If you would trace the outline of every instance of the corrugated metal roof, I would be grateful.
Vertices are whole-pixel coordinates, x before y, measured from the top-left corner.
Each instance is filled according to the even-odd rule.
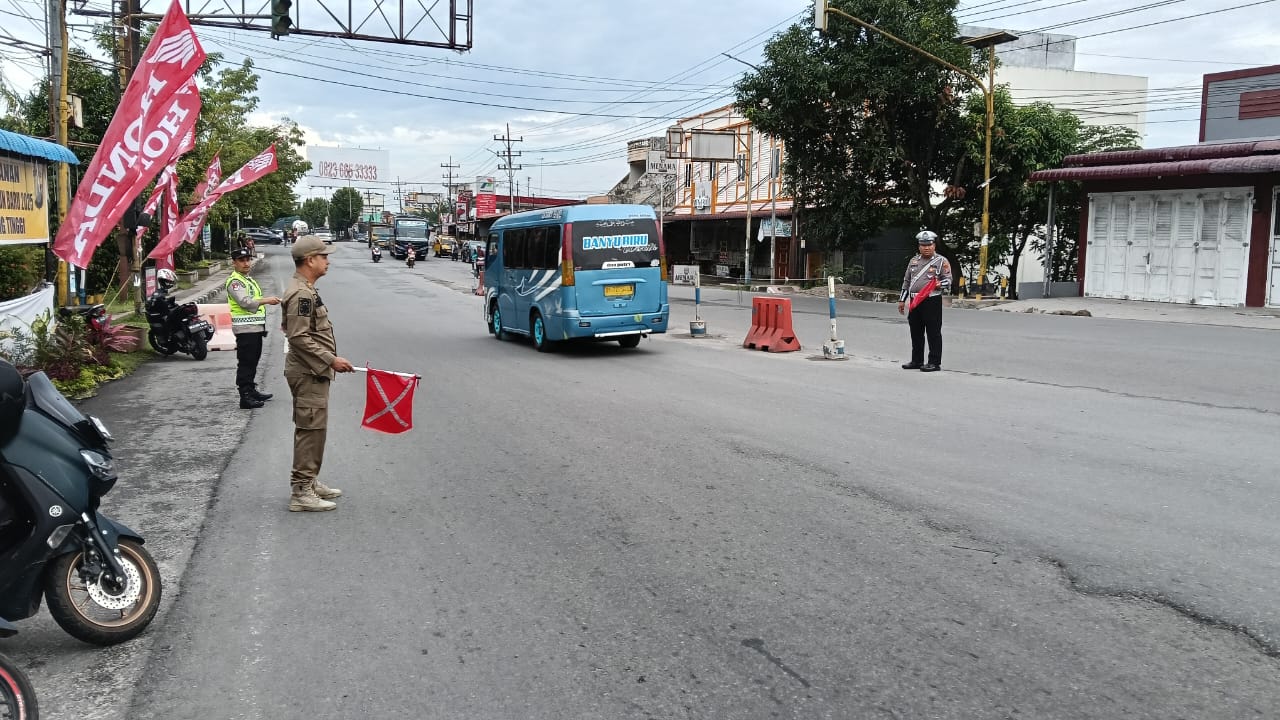
[[[1273,154],[1168,162],[1124,164],[1100,166],[1071,167],[1038,171],[1031,175],[1030,182],[1127,179],[1222,174],[1250,174],[1280,172],[1280,155]]]
[[[17,154],[58,162],[73,164],[78,164],[78,158],[67,148],[58,144],[0,129],[0,149]]]
[[[1067,167],[1104,166],[1127,164],[1154,163],[1237,157],[1280,152],[1280,140],[1263,140],[1227,143],[1203,144],[1136,150],[1101,152],[1067,156],[1062,163]]]

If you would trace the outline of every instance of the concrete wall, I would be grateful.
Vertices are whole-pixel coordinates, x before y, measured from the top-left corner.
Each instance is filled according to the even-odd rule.
[[[1002,67],[997,69],[997,84],[1007,84],[1015,104],[1024,105],[1036,102],[1047,102],[1060,109],[1070,111],[1088,125],[1120,125],[1128,127],[1143,135],[1145,131],[1148,78],[1144,77],[1068,70]]]
[[[1024,300],[1045,298],[1043,281],[1037,282],[1020,282],[1018,286],[1018,298]],[[1068,282],[1053,282],[1050,292],[1051,297],[1080,297],[1080,290],[1078,282],[1072,281]]]
[[[1010,31],[1018,36],[1017,40],[997,46],[997,56],[1002,66],[1047,69],[1073,70],[1075,61],[1075,40],[1074,36],[1043,33],[1024,33]],[[977,37],[998,32],[1002,29],[971,25],[960,25],[959,32],[962,37]]]

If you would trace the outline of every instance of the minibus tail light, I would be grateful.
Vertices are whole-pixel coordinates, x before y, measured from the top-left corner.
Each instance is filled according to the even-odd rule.
[[[563,227],[561,255],[562,286],[574,286],[575,284],[573,259],[572,254],[572,223],[566,223]]]

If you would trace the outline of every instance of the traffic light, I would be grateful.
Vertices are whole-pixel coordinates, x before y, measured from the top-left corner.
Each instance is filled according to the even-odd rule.
[[[293,24],[290,16],[290,12],[292,5],[292,0],[271,0],[271,34],[273,38],[277,38],[288,35],[290,29]]]

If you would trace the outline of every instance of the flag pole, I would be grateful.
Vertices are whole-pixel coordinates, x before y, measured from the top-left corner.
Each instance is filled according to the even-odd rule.
[[[383,372],[389,374],[407,378],[422,379],[421,375],[391,371],[384,371],[380,370],[379,372]],[[353,371],[368,373],[370,368],[366,367],[353,366]]]

